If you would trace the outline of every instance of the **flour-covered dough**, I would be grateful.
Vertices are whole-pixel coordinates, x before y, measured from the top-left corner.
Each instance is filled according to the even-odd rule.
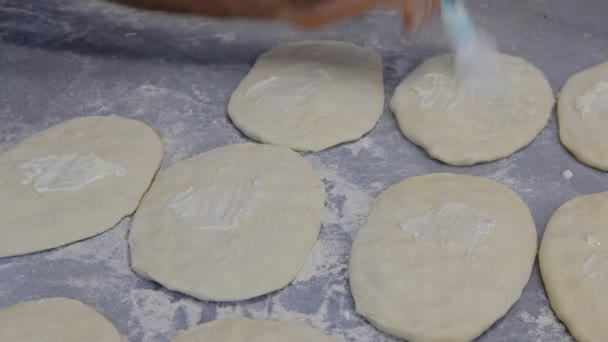
[[[571,77],[566,83],[560,93],[558,107],[558,117],[560,138],[565,147],[578,159],[583,163],[608,172],[608,139],[606,138],[608,130],[608,62],[585,70]]]
[[[285,147],[255,144],[235,144],[212,150],[175,164],[160,173],[142,203],[135,216],[130,236],[131,258],[132,267],[137,273],[160,283],[167,288],[185,293],[204,300],[233,301],[255,297],[284,287],[297,276],[317,238],[320,229],[325,197],[324,185],[307,161],[295,152]]]
[[[578,341],[599,342],[608,341],[608,326],[605,321],[608,316],[608,193],[598,193],[577,198],[568,202],[558,209],[549,221],[543,237],[539,255],[539,259],[542,276],[551,304],[557,315],[566,325],[572,334]]]
[[[398,86],[391,101],[391,107],[402,131],[407,138],[424,149],[430,156],[448,164],[457,165],[468,165],[495,160],[508,156],[532,142],[548,121],[554,102],[551,88],[541,71],[523,59],[502,54],[497,56],[497,60],[502,69],[495,89],[487,92],[471,90],[455,79],[452,54],[431,58],[421,65]]]
[[[93,116],[72,119],[42,131],[24,140],[0,155],[0,257],[19,255],[53,248],[96,235],[112,227],[136,209],[142,196],[149,186],[161,162],[163,151],[162,143],[153,129],[141,122],[115,116]]]
[[[0,309],[0,341],[9,342],[123,342],[122,337],[116,328],[103,316],[91,308],[80,302],[72,299],[56,297],[24,302]]]
[[[358,312],[383,331],[410,341],[470,341],[481,334],[508,311],[519,298],[530,275],[536,252],[536,230],[530,211],[522,200],[507,187],[485,178],[451,174],[432,174],[407,179],[383,192],[374,203],[366,223],[357,234],[352,248],[349,271],[351,288]]]
[[[383,74],[381,57],[374,51],[350,43],[334,41],[305,41],[280,45],[263,54],[257,61],[250,72],[239,85],[232,95],[228,108],[228,112],[233,123],[242,131],[251,138],[261,142],[284,146],[301,151],[319,151],[341,143],[358,139],[374,127],[383,110],[384,100]]]
[[[174,339],[173,342],[284,342],[336,342],[335,339],[318,330],[303,324],[272,321],[255,320],[246,318],[228,318],[199,325],[183,332]]]

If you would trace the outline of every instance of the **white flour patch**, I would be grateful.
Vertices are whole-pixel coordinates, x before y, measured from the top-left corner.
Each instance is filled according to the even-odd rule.
[[[347,144],[343,145],[343,147],[351,152],[353,157],[357,157],[361,151],[366,151],[372,154],[372,156],[381,158],[386,154],[381,145],[375,143],[374,139],[369,136],[365,136],[360,139],[354,142]]]
[[[570,337],[569,337],[565,327],[560,322],[551,309],[547,307],[542,307],[539,314],[536,317],[525,311],[523,311],[518,314],[518,318],[522,320],[525,324],[526,334],[530,338],[529,341],[542,342],[570,342],[574,340]]]
[[[178,315],[184,315],[186,318],[186,322],[189,327],[196,325],[201,317],[202,309],[198,301],[188,298],[184,298],[177,300],[172,300],[172,298],[163,292],[149,289],[132,289],[129,296],[131,304],[132,315],[135,317],[138,324],[134,324],[132,334],[141,335],[141,341],[170,341],[178,332],[175,323]]]
[[[366,150],[370,148],[372,146],[373,142],[370,137],[364,137],[354,142],[344,145],[344,148],[348,149],[352,154],[353,157],[357,157],[361,150]]]

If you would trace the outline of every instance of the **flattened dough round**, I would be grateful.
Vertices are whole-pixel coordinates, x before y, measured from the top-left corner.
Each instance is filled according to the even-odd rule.
[[[305,41],[280,45],[263,54],[256,62],[249,74],[242,81],[232,95],[228,107],[228,113],[233,123],[244,133],[251,138],[261,142],[284,146],[301,151],[319,151],[346,142],[358,139],[373,128],[383,111],[384,101],[382,58],[376,52],[350,43],[334,41]]]
[[[72,299],[56,297],[24,302],[0,309],[0,341],[13,342],[30,342],[34,341],[55,342],[123,342],[122,337],[116,328],[103,316],[83,303]]]
[[[507,312],[518,299],[529,278],[536,253],[536,230],[530,211],[522,200],[507,187],[485,178],[450,174],[432,174],[407,179],[383,192],[374,203],[366,223],[357,234],[352,248],[349,271],[351,288],[358,312],[383,331],[410,341],[470,341],[482,333]]]
[[[162,143],[154,130],[141,122],[115,116],[90,116],[69,120],[33,135],[0,155],[0,257],[14,256],[54,248],[96,235],[112,227],[136,209],[142,196],[149,186],[160,164],[163,153]],[[79,177],[83,177],[88,183],[78,183]],[[102,178],[94,178],[99,172]]]
[[[432,58],[424,62],[398,86],[391,101],[392,110],[404,135],[410,140],[424,149],[431,157],[452,165],[468,165],[495,160],[508,156],[532,142],[548,121],[554,102],[551,88],[541,71],[521,58],[500,54],[497,59],[502,68],[504,88],[501,95],[492,99],[480,97],[477,92],[465,91],[458,95],[458,85],[453,76],[452,55],[445,55]]]
[[[608,316],[608,192],[580,197],[570,201],[557,210],[550,220],[544,234],[539,255],[539,259],[542,276],[551,304],[557,315],[566,325],[574,337],[579,341],[588,341],[593,342],[608,341],[608,326],[605,321]]]
[[[246,318],[228,318],[199,325],[183,332],[174,339],[173,342],[198,342],[202,341],[209,342],[294,342],[336,342],[336,340],[329,336],[318,330],[303,324],[272,321],[255,320]]]
[[[608,172],[608,139],[605,138],[608,131],[608,62],[585,70],[571,77],[564,86],[560,94],[558,106],[558,120],[561,140],[564,146],[580,161],[591,166]]]
[[[235,144],[212,150],[175,164],[160,173],[142,202],[135,216],[130,236],[131,262],[133,269],[142,276],[155,280],[167,288],[185,293],[203,300],[234,301],[255,297],[284,287],[297,276],[317,238],[320,229],[325,197],[324,185],[307,161],[298,154],[284,147],[254,144]]]

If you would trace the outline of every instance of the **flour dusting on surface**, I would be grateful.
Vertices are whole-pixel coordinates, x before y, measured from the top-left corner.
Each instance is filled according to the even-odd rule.
[[[565,326],[560,322],[551,309],[547,307],[541,308],[538,316],[534,316],[524,310],[518,314],[518,318],[522,320],[526,324],[525,333],[530,339],[530,341],[541,342],[573,342],[574,340],[567,335]]]
[[[375,142],[374,139],[368,136],[365,136],[360,139],[351,143],[346,144],[342,145],[351,152],[353,157],[357,157],[360,152],[364,151],[370,153],[375,157],[383,157],[385,154],[383,147]]]
[[[197,303],[197,301],[186,297],[176,300],[156,290],[150,289],[132,289],[129,293],[130,301],[132,305],[133,314],[140,319],[141,326],[135,328],[135,333],[140,335],[142,341],[155,341],[172,339],[176,335],[187,327],[196,325],[200,319],[203,309]],[[177,317],[182,316],[186,325],[179,330],[174,324]]]
[[[0,48],[7,83],[2,98],[6,105],[0,106],[0,151],[4,151],[36,132],[75,116],[115,114],[144,121],[158,132],[166,147],[162,168],[200,153],[231,143],[249,141],[228,120],[225,108],[231,94],[261,53],[282,42],[309,39],[335,39],[349,41],[377,50],[384,58],[386,97],[419,61],[441,52],[446,46],[439,32],[432,27],[413,38],[397,29],[403,19],[394,11],[374,11],[371,15],[321,31],[304,33],[280,28],[274,23],[209,20],[192,17],[176,17],[128,8],[105,1],[60,0],[49,2],[30,0],[8,0],[0,4]],[[302,322],[326,331],[342,342],[393,342],[402,341],[380,332],[356,313],[348,285],[348,260],[352,240],[365,220],[372,202],[380,192],[408,177],[434,172],[459,172],[488,177],[509,186],[524,198],[533,211],[540,233],[548,216],[561,204],[581,193],[561,177],[556,165],[566,165],[570,157],[560,148],[555,118],[530,146],[510,158],[469,168],[453,168],[433,161],[403,137],[387,107],[375,128],[362,140],[305,156],[325,183],[327,194],[324,223],[319,238],[303,270],[291,286],[264,296],[236,303],[216,303],[201,301],[168,290],[133,273],[130,268],[127,239],[131,218],[97,236],[60,248],[21,257],[0,259],[0,270],[9,282],[0,282],[0,306],[57,295],[79,299],[107,316],[131,342],[168,342],[182,329],[220,318],[236,316]],[[502,337],[511,336],[510,341],[563,342],[572,340],[548,307],[540,278],[534,277],[527,288],[516,312],[512,310],[479,342],[507,341]],[[505,41],[517,41],[518,53],[532,57],[543,70],[556,70],[558,66],[545,57],[564,48],[561,32],[543,28],[552,24],[527,15],[516,5],[518,26],[496,14],[492,26],[514,28],[497,31]],[[606,57],[607,47],[592,39],[571,41],[584,63]],[[605,174],[582,168],[576,175],[583,188],[608,187]],[[540,0],[531,5],[536,10],[558,10],[560,6],[547,6],[549,0]],[[566,76],[549,75],[553,83]],[[473,8],[479,18],[488,17]],[[487,11],[493,11],[494,4],[487,4]],[[605,31],[599,26],[594,37]]]

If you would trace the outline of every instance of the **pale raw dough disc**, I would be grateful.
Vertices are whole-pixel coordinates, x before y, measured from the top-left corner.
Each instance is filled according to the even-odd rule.
[[[24,302],[0,309],[0,341],[7,342],[113,342],[122,342],[123,340],[117,329],[103,316],[91,308],[80,302],[72,299],[56,297]]]
[[[391,107],[405,136],[413,142],[423,148],[430,156],[448,164],[457,165],[468,165],[495,160],[508,156],[532,142],[548,121],[554,102],[551,88],[541,71],[523,59],[501,54],[496,57],[502,69],[501,95],[486,98],[473,91],[458,91],[458,83],[453,76],[452,54],[431,58],[421,65],[398,86],[391,101]]]
[[[485,178],[450,174],[432,174],[407,179],[383,192],[374,203],[366,223],[357,234],[352,249],[349,269],[351,289],[355,300],[357,312],[369,319],[376,327],[390,334],[412,341],[470,341],[482,333],[507,312],[518,299],[529,278],[536,253],[536,234],[535,225],[529,210],[523,201],[507,187]]]
[[[571,77],[566,83],[560,93],[558,107],[558,118],[560,134],[560,138],[565,147],[580,161],[591,166],[608,172],[608,141],[607,137],[608,127],[608,62],[583,71]]]
[[[228,106],[228,113],[234,124],[249,137],[261,142],[284,146],[301,151],[319,151],[341,143],[358,139],[373,128],[383,111],[384,101],[383,70],[381,57],[374,51],[349,43],[334,41],[305,41],[280,45],[263,54],[257,61],[252,69],[233,93]]]
[[[234,301],[255,297],[281,288],[287,285],[297,276],[317,238],[320,229],[325,197],[324,186],[306,159],[285,147],[254,144],[235,144],[216,149],[177,163],[160,173],[136,213],[130,235],[131,263],[134,270],[144,277],[155,280],[167,288],[185,293],[203,300]]]
[[[163,153],[162,143],[153,129],[141,122],[114,116],[92,116],[72,119],[35,134],[0,155],[0,257],[19,255],[54,248],[96,235],[112,227],[136,209],[142,196],[148,188],[160,164]]]
[[[335,339],[318,330],[303,324],[272,321],[255,320],[246,318],[228,318],[207,323],[196,326],[183,332],[174,339],[173,342],[280,342],[336,342]]]
[[[608,326],[606,320],[608,316],[608,193],[600,193],[577,198],[566,203],[552,216],[545,231],[540,250],[539,259],[542,276],[551,304],[557,315],[566,325],[572,334],[578,341],[600,342],[608,341]]]

